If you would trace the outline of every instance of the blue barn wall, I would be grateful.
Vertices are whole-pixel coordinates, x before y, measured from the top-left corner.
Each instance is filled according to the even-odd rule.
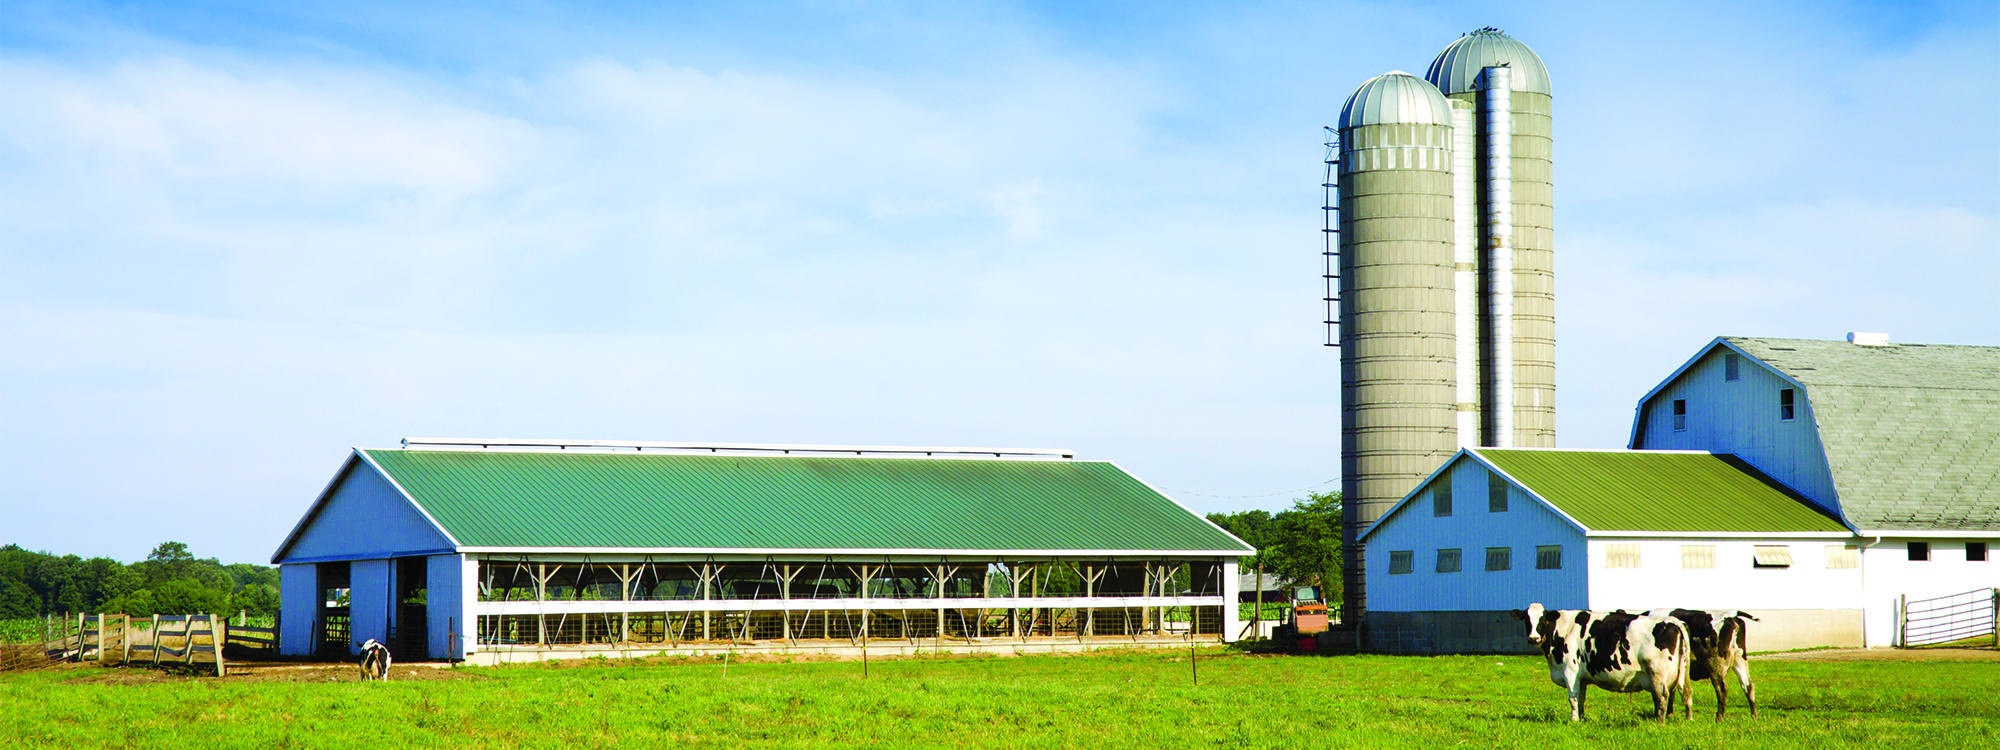
[[[465,576],[463,555],[431,555],[427,562],[428,652],[432,659],[463,659],[460,648],[463,638],[453,638],[454,633],[463,634],[466,630],[463,590]]]
[[[353,561],[350,575],[350,653],[358,655],[359,651],[354,645],[372,638],[387,644],[390,607],[392,575],[391,561],[385,559]]]
[[[286,655],[310,655],[317,646],[314,639],[315,621],[319,605],[316,565],[308,563],[280,565],[281,583],[280,587],[281,629],[279,636],[280,653]]]
[[[372,559],[453,551],[456,547],[392,485],[366,462],[355,462],[339,481],[317,513],[310,519],[279,562],[293,562]]]
[[[1736,455],[1827,509],[1839,512],[1838,500],[1818,434],[1808,393],[1754,357],[1743,355],[1738,381],[1726,382],[1724,357],[1733,350],[1718,342],[1638,407],[1632,449],[1697,450]],[[1795,388],[1795,419],[1780,420],[1780,389]],[[1686,430],[1673,430],[1672,404],[1677,398],[1687,401]]]
[[[1507,512],[1489,512],[1487,483],[1490,470],[1472,458],[1461,455],[1449,465],[1449,473],[1432,482],[1449,479],[1453,486],[1453,515],[1444,518],[1433,515],[1433,487],[1421,486],[1415,499],[1396,511],[1368,536],[1364,545],[1368,610],[1386,612],[1493,611],[1523,608],[1532,601],[1553,608],[1583,608],[1589,598],[1586,584],[1587,544],[1581,530],[1510,482]],[[1558,570],[1536,570],[1536,546],[1553,544],[1563,546],[1563,567]],[[1513,568],[1504,572],[1484,570],[1486,547],[1511,547]],[[1437,549],[1462,549],[1462,570],[1455,573],[1435,573]],[[1390,574],[1390,552],[1407,549],[1414,553],[1414,571],[1408,574]]]

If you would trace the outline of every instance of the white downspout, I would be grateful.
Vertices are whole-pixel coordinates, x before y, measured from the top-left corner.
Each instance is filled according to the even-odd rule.
[[[1492,404],[1494,431],[1491,442],[1496,447],[1512,447],[1514,443],[1515,404],[1514,381],[1515,367],[1513,218],[1511,188],[1511,69],[1504,66],[1484,68],[1482,94],[1485,112],[1486,219],[1489,283],[1488,307],[1493,329],[1492,351],[1494,375]]]
[[[1476,199],[1476,159],[1477,130],[1476,111],[1470,103],[1454,102],[1451,111],[1451,152],[1453,181],[1454,255],[1454,305],[1456,345],[1456,408],[1458,448],[1488,446],[1487,438],[1482,435],[1479,389],[1480,365],[1478,284],[1477,271],[1479,251]]]

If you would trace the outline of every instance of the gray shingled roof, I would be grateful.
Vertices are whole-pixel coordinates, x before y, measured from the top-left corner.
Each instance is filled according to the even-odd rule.
[[[1909,344],[1861,346],[1839,341],[1724,337],[1729,342],[1804,384],[1843,512],[1849,522],[1861,529],[2000,530],[2000,347]]]

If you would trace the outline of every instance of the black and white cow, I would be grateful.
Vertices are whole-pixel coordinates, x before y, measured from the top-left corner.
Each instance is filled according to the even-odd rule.
[[[1663,722],[1672,714],[1672,703],[1678,696],[1686,714],[1692,707],[1689,693],[1690,645],[1686,628],[1677,620],[1624,613],[1581,610],[1547,610],[1537,602],[1524,610],[1512,610],[1512,617],[1528,622],[1528,639],[1543,651],[1550,668],[1550,680],[1568,691],[1572,721],[1582,721],[1587,687],[1592,685],[1615,692],[1649,692],[1654,700],[1656,718]]]
[[[363,682],[372,679],[388,681],[391,664],[391,655],[389,649],[377,640],[371,638],[359,646],[361,653],[361,669]]]
[[[1755,691],[1748,667],[1747,636],[1747,622],[1758,618],[1738,610],[1695,610],[1672,608],[1650,610],[1647,615],[1655,617],[1671,617],[1682,622],[1688,631],[1693,659],[1690,668],[1690,680],[1695,681],[1709,681],[1715,691],[1717,702],[1717,721],[1726,714],[1727,672],[1733,670],[1749,705],[1751,716],[1756,717]]]

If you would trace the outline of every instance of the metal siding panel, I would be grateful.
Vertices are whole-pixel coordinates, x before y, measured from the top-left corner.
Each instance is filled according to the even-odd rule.
[[[427,562],[426,598],[428,619],[427,630],[429,641],[427,651],[431,659],[459,659],[464,657],[458,650],[459,639],[453,637],[455,633],[464,634],[466,627],[463,568],[465,564],[463,555],[431,555]]]
[[[300,533],[286,553],[285,559],[314,559],[330,557],[386,557],[399,552],[431,551],[455,547],[370,466],[363,463],[354,469],[329,497],[317,516]]]
[[[1491,611],[1522,608],[1536,601],[1552,608],[1576,608],[1587,602],[1584,536],[1558,514],[1516,487],[1511,490],[1508,512],[1494,513],[1487,511],[1486,494],[1487,469],[1464,459],[1449,472],[1456,501],[1452,517],[1433,517],[1427,503],[1414,503],[1398,513],[1371,535],[1365,549],[1370,611]],[[1535,570],[1535,547],[1552,544],[1563,545],[1565,558],[1562,570]],[[1435,573],[1431,564],[1438,548],[1463,549],[1464,569],[1457,573]],[[1484,571],[1485,548],[1503,546],[1512,548],[1512,568],[1507,571]],[[1412,574],[1388,575],[1390,552],[1397,550],[1413,550],[1417,564]]]
[[[1107,462],[815,457],[789,457],[383,450],[368,453],[465,545],[475,547],[589,547],[1185,550],[1203,551],[1250,548]]]
[[[308,563],[280,565],[280,593],[282,620],[279,636],[280,654],[296,656],[310,655],[315,647],[313,635],[318,606],[317,565]]]
[[[391,562],[385,559],[355,561],[351,564],[349,597],[350,605],[350,654],[359,655],[357,644],[372,638],[386,643],[391,598]]]

